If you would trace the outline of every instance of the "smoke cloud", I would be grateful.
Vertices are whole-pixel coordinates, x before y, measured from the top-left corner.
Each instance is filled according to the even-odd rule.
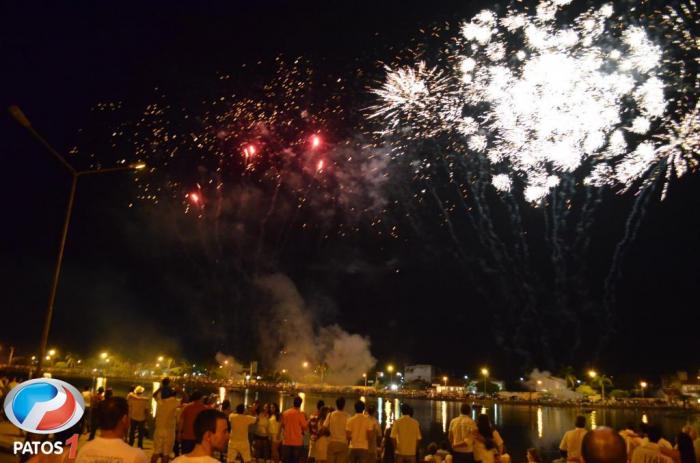
[[[263,357],[267,365],[273,365],[277,371],[286,370],[293,379],[299,382],[311,382],[322,381],[331,384],[353,384],[375,365],[376,359],[371,355],[369,339],[356,334],[348,333],[337,325],[317,326],[311,312],[291,279],[285,275],[277,273],[258,278],[255,283],[267,299],[269,310],[269,324],[262,325],[260,337]]]

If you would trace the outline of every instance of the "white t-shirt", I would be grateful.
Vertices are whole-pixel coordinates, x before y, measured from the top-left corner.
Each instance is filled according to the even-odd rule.
[[[352,449],[368,449],[369,444],[367,434],[372,429],[373,424],[367,416],[361,413],[357,413],[346,421],[346,431],[351,432],[350,447]]]
[[[232,413],[229,417],[229,421],[231,425],[231,428],[229,442],[248,442],[248,436],[249,426],[257,420],[254,416],[236,413]]]
[[[348,414],[343,411],[336,410],[328,415],[324,423],[324,427],[328,428],[330,432],[330,441],[335,442],[340,442],[347,443],[346,432],[346,426],[348,419]]]
[[[210,456],[190,457],[186,455],[182,455],[172,460],[172,463],[220,463],[218,460]]]
[[[573,460],[580,457],[583,438],[588,431],[584,428],[575,428],[575,429],[567,431],[564,435],[560,444],[559,449],[567,452],[567,460]]]
[[[147,463],[147,459],[145,453],[141,449],[130,446],[121,439],[96,437],[95,439],[84,444],[79,451],[75,463]]]
[[[631,459],[631,463],[672,463],[673,461],[671,458],[666,456],[661,453],[661,447],[657,444],[648,442],[636,448],[633,452]]]
[[[165,399],[156,399],[156,408],[155,427],[157,431],[174,431],[177,419],[177,411],[181,401],[176,397],[172,396]]]
[[[478,441],[474,441],[474,460],[483,463],[494,463],[495,459],[495,454],[500,453],[499,450],[503,446],[504,442],[500,435],[497,431],[493,431],[493,435],[491,436],[496,447],[491,449],[486,449],[486,444]]]
[[[473,433],[477,428],[477,427],[473,419],[467,415],[461,414],[450,422],[449,431],[452,440],[451,444],[455,452],[462,453],[469,453],[474,451],[473,445],[474,445]]]
[[[405,415],[394,421],[395,422],[392,427],[390,437],[396,440],[396,444],[395,453],[399,455],[410,456],[416,455],[417,442],[422,438],[418,421],[407,415]]]

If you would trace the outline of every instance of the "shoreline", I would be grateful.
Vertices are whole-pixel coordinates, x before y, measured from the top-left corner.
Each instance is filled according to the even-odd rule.
[[[485,397],[473,394],[439,394],[432,391],[405,390],[401,391],[379,390],[369,386],[340,386],[296,383],[292,384],[283,384],[255,383],[243,384],[229,380],[197,379],[171,376],[172,381],[177,384],[181,384],[188,388],[196,385],[212,388],[226,388],[227,390],[243,392],[247,389],[253,391],[273,392],[292,395],[300,392],[316,394],[338,394],[357,397],[378,397],[393,399],[461,402],[465,401],[486,406],[494,404],[501,405],[514,405],[581,409],[585,412],[602,409],[632,409],[670,411],[692,414],[700,414],[700,405],[686,402],[687,406],[665,402],[652,398],[639,398],[598,402],[549,399],[516,399]],[[104,376],[107,380],[126,384],[147,382],[151,383],[161,380],[160,376],[147,377],[131,376]],[[52,374],[65,378],[72,378],[94,382],[98,375],[74,371],[60,371],[54,370]],[[10,370],[27,372],[27,368],[5,368],[0,369],[4,375]]]

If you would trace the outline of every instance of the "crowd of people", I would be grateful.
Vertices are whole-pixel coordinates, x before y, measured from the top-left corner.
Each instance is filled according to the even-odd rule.
[[[368,463],[511,463],[511,458],[503,438],[486,414],[477,414],[479,409],[467,403],[461,405],[459,415],[450,421],[446,441],[424,444],[419,424],[410,405],[402,403],[400,417],[387,423],[384,430],[378,422],[374,405],[358,400],[348,413],[345,398],[339,397],[331,407],[321,399],[309,415],[302,411],[303,398],[293,397],[292,407],[282,412],[275,403],[253,402],[232,407],[230,402],[194,391],[188,396],[172,387],[166,377],[153,395],[146,395],[143,386],[133,387],[126,397],[115,397],[110,389],[99,388],[93,392],[87,387],[83,392],[86,409],[83,421],[77,425],[77,433],[88,433],[88,442],[81,445],[77,457],[78,463],[148,463],[143,447],[152,400],[156,405],[150,463],[169,463],[174,455],[174,463]],[[586,417],[578,416],[574,428],[564,433],[559,447],[561,458],[552,463],[700,463],[700,439],[692,426],[685,426],[672,442],[663,438],[657,425],[642,423],[635,429],[631,424],[618,432],[607,428],[586,429]],[[531,463],[542,463],[538,450],[531,448],[523,455],[516,455],[516,460]],[[46,463],[65,463],[65,458],[54,462]],[[53,439],[63,439],[65,432]]]

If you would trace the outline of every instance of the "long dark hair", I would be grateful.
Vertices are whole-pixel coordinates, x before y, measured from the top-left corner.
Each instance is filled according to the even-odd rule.
[[[276,403],[271,403],[269,404],[270,416],[274,416],[279,423],[280,420],[280,414],[279,409]]]
[[[676,440],[677,446],[680,453],[680,459],[681,463],[692,463],[696,461],[694,446],[692,439],[688,433],[682,432],[677,435]]]
[[[478,431],[485,440],[485,446],[487,450],[495,448],[496,446],[493,439],[493,432],[488,415],[484,414],[480,414],[477,418],[477,423],[476,421]]]

